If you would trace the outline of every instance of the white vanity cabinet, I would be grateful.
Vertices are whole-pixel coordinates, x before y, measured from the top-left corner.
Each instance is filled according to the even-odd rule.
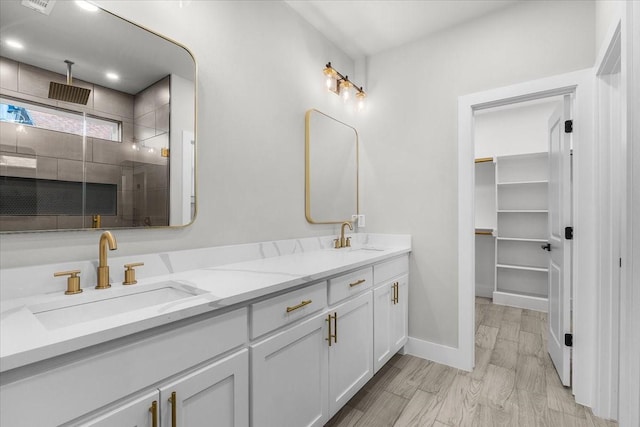
[[[58,358],[3,373],[0,404],[0,426],[41,426],[80,425],[111,411],[115,420],[119,420],[131,411],[138,412],[129,406],[138,406],[136,393],[147,393],[167,379],[174,378],[246,343],[247,331],[247,308],[239,309],[214,316],[206,316],[176,323],[68,354]],[[148,412],[152,400],[147,403],[139,403],[140,408]],[[131,395],[136,396],[132,400],[116,406],[124,398]],[[105,420],[101,425],[128,425]],[[137,415],[132,418],[131,426],[136,425]],[[159,408],[166,404],[161,398],[158,402]],[[243,397],[247,406],[248,394]]]
[[[372,295],[370,291],[345,302],[330,310],[328,320],[331,325],[332,344],[326,347],[329,354],[329,416],[331,417],[355,395],[373,376],[372,352],[373,348],[373,304]]]
[[[408,337],[408,256],[403,256],[374,266],[374,272],[375,284],[373,292],[374,306],[374,356],[373,360],[374,372],[378,371],[393,355],[405,345]]]
[[[214,420],[217,427],[249,427],[248,406],[248,350],[244,349],[221,360],[210,364],[169,383],[151,392],[147,392],[122,404],[116,406],[99,415],[68,425],[82,427],[197,427],[209,424]]]
[[[252,426],[257,427],[295,427],[322,426],[328,419],[327,391],[328,383],[328,357],[326,335],[327,327],[326,314],[322,313],[308,320],[303,321],[288,329],[251,346],[251,384]]]
[[[249,427],[249,389],[248,350],[244,349],[239,352],[178,379],[160,388],[160,418],[162,427],[197,427],[214,424],[218,427]]]

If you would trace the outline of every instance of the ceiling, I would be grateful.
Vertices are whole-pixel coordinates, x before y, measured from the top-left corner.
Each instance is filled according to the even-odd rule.
[[[415,41],[426,36],[512,5],[522,0],[378,0],[374,1],[350,0],[286,0],[284,1],[324,35],[338,46],[353,59],[357,59],[368,56]]]
[[[71,1],[54,1],[49,16],[24,6],[18,1],[0,0],[0,55],[24,63],[65,75],[66,69],[65,58],[74,61],[72,72],[74,78],[131,94],[135,94],[168,75],[175,74],[190,80],[194,80],[195,66],[192,58],[186,50],[154,34],[102,10],[91,12],[82,9]],[[6,45],[7,40],[18,40],[24,45],[24,49],[12,49]],[[119,80],[111,81],[104,75],[109,70],[121,76]]]

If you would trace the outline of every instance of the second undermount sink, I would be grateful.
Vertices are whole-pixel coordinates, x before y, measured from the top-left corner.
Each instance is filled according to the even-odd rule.
[[[52,330],[133,311],[161,304],[173,302],[204,293],[202,290],[175,282],[168,281],[154,285],[141,286],[137,288],[114,288],[94,292],[85,298],[72,297],[61,301],[40,304],[29,307],[30,310],[46,329]]]

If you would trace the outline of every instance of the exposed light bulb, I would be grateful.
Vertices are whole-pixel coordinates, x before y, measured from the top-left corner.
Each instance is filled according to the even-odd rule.
[[[359,111],[363,111],[365,106],[365,102],[366,94],[364,91],[360,90],[356,93],[357,105],[357,110]]]
[[[329,62],[323,71],[326,77],[326,81],[325,81],[327,89],[331,90],[334,86],[334,82],[336,78],[337,74],[337,72],[330,66]]]
[[[350,99],[350,89],[352,85],[349,81],[345,79],[345,80],[341,81],[340,86],[340,95],[345,103],[346,102]]]

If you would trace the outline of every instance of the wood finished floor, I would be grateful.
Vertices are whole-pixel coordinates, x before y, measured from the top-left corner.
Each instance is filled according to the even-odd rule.
[[[546,350],[546,313],[491,304],[491,299],[476,298],[476,326],[475,369],[469,373],[408,355],[396,355],[324,427],[400,427],[411,426],[430,427],[495,426],[596,427],[614,427],[617,423],[595,417],[589,408],[576,404],[570,390],[561,384]]]

